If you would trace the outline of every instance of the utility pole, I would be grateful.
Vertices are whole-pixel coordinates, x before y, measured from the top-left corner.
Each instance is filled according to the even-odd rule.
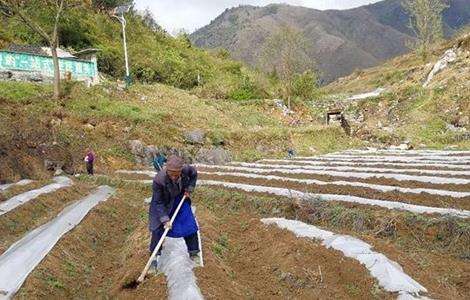
[[[126,84],[126,88],[131,84],[131,80],[129,68],[128,55],[127,48],[126,31],[126,27],[127,23],[124,17],[124,13],[127,13],[130,9],[131,5],[122,5],[124,6],[119,6],[114,9],[113,13],[113,17],[117,18],[120,22],[122,25],[123,43],[125,59],[126,76],[125,79]]]

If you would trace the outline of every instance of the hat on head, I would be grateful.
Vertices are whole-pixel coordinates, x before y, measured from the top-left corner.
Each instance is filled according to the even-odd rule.
[[[174,171],[180,171],[182,170],[184,165],[184,161],[181,157],[174,155],[173,155],[169,157],[166,166],[167,170]]]

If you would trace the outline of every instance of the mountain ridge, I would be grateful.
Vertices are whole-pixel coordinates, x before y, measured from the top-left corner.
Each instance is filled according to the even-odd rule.
[[[244,5],[226,10],[209,24],[190,35],[191,41],[199,47],[208,48],[225,48],[232,54],[233,58],[243,61],[253,66],[260,67],[261,50],[266,39],[277,31],[282,25],[288,25],[302,32],[310,46],[306,51],[307,55],[316,61],[322,79],[326,84],[340,77],[346,76],[356,70],[375,66],[390,58],[401,55],[409,51],[408,43],[414,39],[412,32],[408,25],[408,18],[400,5],[400,0],[387,0],[368,5],[346,10],[328,10],[322,11],[314,9],[284,4],[273,4],[263,7]],[[465,0],[452,0],[449,8],[444,14],[444,31],[448,37],[470,21],[470,13],[464,4]]]

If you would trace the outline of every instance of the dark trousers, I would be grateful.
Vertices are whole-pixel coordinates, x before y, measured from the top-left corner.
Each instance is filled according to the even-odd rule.
[[[86,167],[88,175],[93,175],[94,173],[93,167],[93,163],[91,162],[87,162],[86,165]]]
[[[199,242],[197,232],[193,234],[184,238],[188,251],[189,255],[195,255],[199,253]],[[153,252],[164,232],[164,228],[165,227],[161,226],[156,230],[151,232],[151,239],[150,248],[149,246],[150,253],[154,253]],[[161,253],[161,246],[157,254],[158,255],[162,254]]]

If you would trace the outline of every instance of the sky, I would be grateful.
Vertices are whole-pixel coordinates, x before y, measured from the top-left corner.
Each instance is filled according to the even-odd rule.
[[[273,0],[134,0],[136,4],[137,9],[142,10],[149,8],[153,14],[158,24],[165,28],[169,33],[173,34],[182,29],[190,33],[208,24],[219,15],[227,8],[235,7],[241,5],[248,5],[264,6],[273,3],[285,3],[293,5],[303,6],[322,10],[329,9],[346,9],[376,2],[380,0],[283,0],[279,1]]]

